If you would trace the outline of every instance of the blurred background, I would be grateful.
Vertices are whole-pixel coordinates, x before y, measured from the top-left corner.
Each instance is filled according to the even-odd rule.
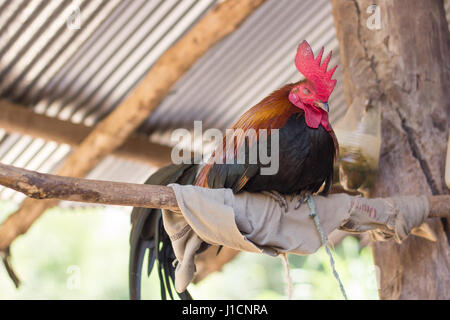
[[[14,103],[14,108],[22,108],[47,117],[90,128],[109,115],[134,88],[163,53],[219,1],[211,0],[51,0],[0,0],[0,98]],[[180,128],[192,129],[194,120],[202,120],[204,128],[226,129],[239,115],[273,90],[286,83],[299,80],[300,76],[292,61],[300,41],[306,38],[316,53],[323,46],[333,51],[332,65],[340,63],[339,51],[329,0],[268,0],[245,21],[242,26],[206,53],[177,83],[171,93],[137,130],[137,134],[167,153],[173,143],[170,138],[172,130]],[[63,202],[59,207],[48,211],[26,234],[15,241],[12,247],[12,263],[24,284],[16,291],[4,268],[0,268],[0,299],[128,299],[129,208],[73,205]],[[235,260],[190,289],[195,299],[286,299],[281,259],[246,253],[242,253]],[[26,127],[11,133],[0,126],[0,162],[46,173],[56,171],[73,149],[72,145],[26,134]],[[361,246],[356,238],[347,237],[335,248],[336,266],[351,299],[377,299],[376,272],[373,267],[371,248]],[[339,288],[331,272],[327,255],[322,250],[308,257],[290,256],[295,299],[341,299]],[[107,157],[89,173],[88,178],[105,180],[143,183],[154,170],[162,154],[155,154],[155,159],[127,159],[111,155]],[[330,117],[332,125],[342,119],[347,109],[340,71],[339,67],[334,75],[338,83],[330,99]],[[0,188],[0,222],[19,207],[25,196],[8,189]],[[144,298],[159,298],[159,288],[154,277],[144,282]],[[450,2],[446,0],[446,12],[450,13]]]

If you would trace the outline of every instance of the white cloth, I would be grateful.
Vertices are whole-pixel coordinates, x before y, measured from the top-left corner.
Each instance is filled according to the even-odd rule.
[[[284,252],[304,255],[314,253],[322,245],[319,233],[310,214],[309,206],[305,203],[298,210],[294,210],[297,199],[289,201],[291,197],[287,197],[290,210],[286,213],[273,198],[265,195],[245,192],[234,195],[230,189],[209,189],[193,186],[184,186],[172,184],[181,212],[163,211],[164,226],[171,240],[178,263],[176,269],[175,287],[178,292],[184,291],[193,278],[195,271],[195,254],[203,242],[215,245],[221,245],[239,250],[263,253],[274,256]],[[407,197],[406,201],[401,200],[367,199],[341,194],[332,194],[327,197],[315,196],[316,208],[325,237],[338,228],[352,232],[361,232],[377,229],[381,229],[381,234],[388,238],[393,236],[400,242],[415,226],[419,226],[428,214],[428,203],[426,197]]]

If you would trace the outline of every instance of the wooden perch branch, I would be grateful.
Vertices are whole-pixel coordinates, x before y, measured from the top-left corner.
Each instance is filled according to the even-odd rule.
[[[93,180],[80,178],[65,177],[49,174],[44,174],[15,167],[8,165],[0,164],[0,185],[13,189],[24,194],[29,197],[42,200],[51,199],[112,205],[167,209],[175,211],[179,209],[174,192],[170,187],[164,186],[139,184]],[[440,195],[436,196],[429,196],[430,210],[429,217],[450,217],[450,195]],[[0,237],[0,249],[4,239]]]
[[[52,199],[101,204],[166,209],[175,211],[179,209],[174,192],[170,187],[164,186],[139,184],[93,180],[80,178],[66,177],[49,174],[44,174],[37,172],[6,165],[0,163],[0,185],[10,188],[22,193],[31,198],[42,200]],[[430,207],[429,217],[450,217],[450,195],[428,196]],[[0,249],[3,242],[3,237],[0,237]]]
[[[40,200],[51,199],[101,204],[165,209],[174,210],[179,210],[179,208],[173,190],[169,187],[165,186],[138,184],[118,182],[102,181],[79,178],[65,177],[49,174],[44,174],[19,168],[12,166],[0,164],[0,184],[4,186],[15,190],[22,193],[31,198]],[[0,244],[4,241],[0,236]]]

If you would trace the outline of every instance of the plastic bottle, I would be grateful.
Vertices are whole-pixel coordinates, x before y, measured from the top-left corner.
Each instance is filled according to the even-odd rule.
[[[343,188],[349,191],[358,191],[368,196],[377,176],[380,151],[381,141],[381,114],[379,108],[372,106],[368,99],[357,97],[349,108],[343,119],[335,127],[335,131],[340,147],[340,152],[338,160],[339,172],[339,181]]]

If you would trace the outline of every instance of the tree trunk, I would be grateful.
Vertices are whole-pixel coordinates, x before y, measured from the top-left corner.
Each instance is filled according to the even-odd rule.
[[[382,141],[378,177],[372,195],[385,197],[394,195],[445,194],[449,192],[444,182],[445,158],[450,117],[450,36],[442,0],[392,0],[376,1],[378,9],[372,6],[373,1],[361,0],[332,0],[335,23],[340,46],[347,103],[351,103],[357,96],[366,98],[370,107],[381,108]],[[437,235],[437,243],[411,236],[400,245],[392,241],[373,244],[375,264],[380,268],[380,283],[379,294],[381,299],[450,299],[450,265],[447,221],[439,219],[428,219],[428,223]]]

